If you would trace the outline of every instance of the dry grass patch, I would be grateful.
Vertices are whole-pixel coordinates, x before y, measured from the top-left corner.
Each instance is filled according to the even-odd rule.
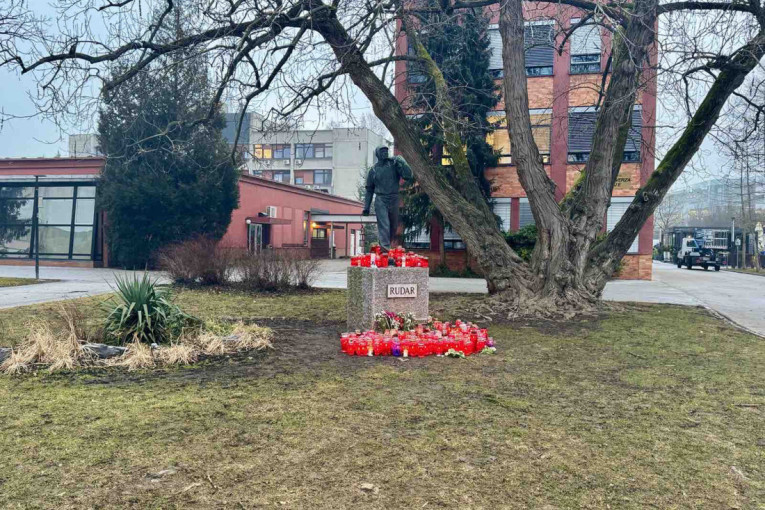
[[[245,324],[240,322],[230,326],[214,322],[211,326],[212,330],[205,330],[185,335],[169,345],[152,348],[146,344],[138,342],[129,343],[127,352],[121,357],[110,360],[107,364],[111,366],[125,367],[129,370],[140,370],[163,366],[182,365],[188,365],[194,363],[203,356],[216,356],[254,350],[261,350],[274,347],[272,343],[273,331],[269,328]]]
[[[27,339],[23,343],[13,350],[10,356],[0,366],[0,371],[10,374],[17,374],[31,370],[36,366],[45,366],[49,372],[64,370],[70,370],[84,361],[91,358],[83,352],[81,342],[72,334],[71,330],[66,334],[62,335],[53,331],[51,324],[43,320],[39,319],[28,323],[29,333]]]
[[[272,348],[273,331],[269,328],[241,323],[229,324],[210,321],[209,326],[184,332],[179,338],[168,345],[153,346],[135,341],[128,344],[125,354],[104,360],[99,358],[83,347],[86,343],[94,341],[98,336],[103,336],[103,330],[94,331],[85,327],[87,311],[77,306],[77,302],[67,302],[58,305],[52,317],[42,317],[29,320],[25,325],[27,336],[14,347],[9,357],[0,364],[0,372],[13,375],[40,369],[44,369],[51,373],[76,369],[108,366],[126,368],[131,371],[158,367],[193,364],[201,357],[229,354],[245,351]]]

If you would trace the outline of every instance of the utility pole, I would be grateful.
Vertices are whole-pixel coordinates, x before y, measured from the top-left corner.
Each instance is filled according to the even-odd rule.
[[[731,238],[730,236],[731,242],[731,250],[735,244],[735,217],[732,217],[732,221]],[[737,263],[738,255],[736,258],[736,265]],[[738,254],[738,249],[737,251],[737,256]]]
[[[35,280],[40,280],[40,222],[39,218],[40,214],[40,207],[38,203],[40,199],[40,188],[38,184],[40,180],[39,176],[35,175],[35,202],[32,211],[34,221],[31,225],[35,232]]]

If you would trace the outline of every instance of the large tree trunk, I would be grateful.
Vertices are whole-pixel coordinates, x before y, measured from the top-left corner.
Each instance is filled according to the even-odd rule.
[[[719,109],[748,72],[739,65],[743,63],[752,68],[763,52],[758,43],[748,49],[750,59],[720,73],[704,102],[679,142],[688,149],[684,154],[673,148],[635,200],[651,206],[634,205],[604,242],[595,243],[603,227],[615,180],[621,163],[633,105],[655,36],[658,0],[638,0],[631,15],[617,28],[611,76],[597,121],[592,152],[579,182],[559,204],[555,198],[555,184],[546,174],[533,139],[528,108],[528,97],[523,40],[522,0],[511,0],[501,3],[500,25],[503,47],[505,103],[513,156],[521,183],[529,199],[539,233],[531,263],[525,263],[507,244],[488,207],[476,200],[475,183],[461,178],[460,191],[450,185],[428,155],[398,102],[389,89],[372,71],[358,47],[330,9],[317,10],[321,5],[318,0],[307,0],[310,9],[316,11],[312,27],[329,43],[345,72],[370,101],[376,114],[391,132],[401,153],[411,166],[416,179],[446,220],[459,234],[483,271],[497,309],[528,315],[563,315],[592,310],[599,305],[603,288],[648,217],[694,153],[719,113]],[[426,65],[436,81],[446,132],[454,118],[437,67]],[[460,159],[461,141],[447,137],[450,152]],[[419,56],[428,64],[429,55],[417,44]],[[715,117],[710,121],[703,119],[704,114]]]
[[[532,274],[527,265],[508,245],[494,218],[493,214],[487,206],[481,207],[465,198],[464,194],[452,187],[424,149],[417,134],[410,124],[399,103],[387,87],[369,67],[358,47],[337,18],[331,9],[325,9],[314,15],[313,29],[320,33],[332,48],[343,69],[370,101],[377,117],[382,120],[395,139],[397,148],[411,167],[416,179],[449,224],[458,232],[484,272],[491,292],[510,291],[516,301],[531,286]],[[310,9],[318,9],[320,4],[310,4]]]

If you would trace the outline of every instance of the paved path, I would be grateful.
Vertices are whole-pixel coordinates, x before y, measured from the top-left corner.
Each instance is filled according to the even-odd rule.
[[[749,330],[765,337],[765,278],[727,271],[711,271],[679,269],[671,264],[653,262],[653,281],[616,280],[608,283],[604,291],[604,299],[612,301],[631,302],[663,303],[694,306],[707,306]],[[487,293],[485,280],[457,278],[431,278],[430,290],[434,292]],[[323,261],[322,275],[315,286],[324,288],[346,288],[346,260]]]
[[[463,278],[441,278],[431,277],[429,284],[429,291],[434,292],[475,293],[487,293],[487,288],[485,280],[481,279]],[[348,260],[339,259],[322,261],[321,275],[314,286],[319,288],[336,289],[343,289],[347,288],[346,270],[349,265]]]
[[[608,283],[604,292],[604,299],[614,301],[630,301],[674,304],[709,307],[749,330],[765,336],[765,277],[724,271],[716,272],[712,271],[677,269],[675,265],[654,262],[654,281],[614,281]],[[0,309],[29,304],[101,294],[111,292],[116,276],[132,273],[125,271],[106,269],[53,268],[41,267],[41,278],[61,281],[28,286],[0,288]],[[431,292],[487,293],[485,281],[480,279],[448,278],[431,278],[430,287]],[[346,289],[346,276],[347,260],[322,261],[321,274],[315,286],[321,288]],[[13,277],[34,277],[34,267],[0,266],[0,276]],[[155,272],[153,277],[161,277]]]
[[[653,266],[655,280],[668,288],[691,297],[701,304],[714,310],[747,329],[765,337],[765,279],[757,275],[751,275],[723,270],[719,272],[696,269],[688,270],[684,268],[679,269],[671,264],[655,262]]]
[[[107,269],[47,267],[42,266],[40,270],[40,279],[45,280],[59,280],[32,285],[0,288],[0,308],[5,308],[45,302],[62,300],[108,293],[112,291],[117,276],[137,274],[140,278],[143,272],[138,272]],[[0,266],[0,277],[34,278],[34,266]],[[152,277],[161,279],[161,275],[157,273],[152,273]]]

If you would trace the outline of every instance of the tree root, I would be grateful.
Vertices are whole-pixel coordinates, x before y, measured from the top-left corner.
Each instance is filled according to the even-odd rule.
[[[566,321],[576,318],[598,317],[603,311],[603,303],[598,299],[586,295],[575,296],[567,296],[563,299],[559,296],[535,296],[517,297],[507,292],[503,292],[485,297],[479,301],[465,303],[459,311],[468,319],[485,322],[535,320]]]

